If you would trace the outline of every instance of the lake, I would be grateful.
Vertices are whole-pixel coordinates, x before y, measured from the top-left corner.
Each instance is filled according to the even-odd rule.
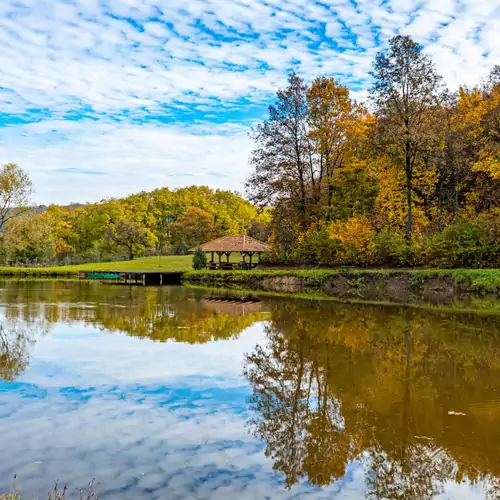
[[[500,498],[500,315],[457,313],[387,306],[349,304],[177,287],[150,288],[47,281],[1,281],[0,286],[0,493],[11,490],[14,479],[24,498],[45,497],[57,478],[74,499],[91,481],[100,498],[198,499],[324,498],[453,499]]]

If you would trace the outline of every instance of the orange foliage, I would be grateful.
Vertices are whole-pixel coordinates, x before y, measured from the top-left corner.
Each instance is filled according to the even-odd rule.
[[[367,253],[371,238],[372,227],[370,222],[366,216],[350,217],[347,221],[335,221],[329,224],[328,229],[331,238],[340,241],[342,245],[347,246],[361,253]]]

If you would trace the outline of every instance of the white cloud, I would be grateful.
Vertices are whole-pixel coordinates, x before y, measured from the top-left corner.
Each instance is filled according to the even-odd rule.
[[[61,120],[44,122],[9,128],[4,134],[4,143],[0,145],[0,161],[15,161],[31,172],[37,190],[36,201],[41,203],[96,200],[159,187],[167,185],[172,188],[196,184],[241,191],[247,172],[247,160],[252,144],[243,127],[224,125],[218,128],[200,127],[181,128],[151,124],[135,125],[128,123],[119,123],[87,121],[70,122]],[[55,135],[65,136],[64,140],[50,140]]]

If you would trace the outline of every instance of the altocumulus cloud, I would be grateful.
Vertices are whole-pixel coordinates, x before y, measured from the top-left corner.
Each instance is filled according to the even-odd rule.
[[[366,95],[372,58],[394,33],[409,33],[424,45],[450,86],[472,84],[486,76],[493,65],[500,63],[500,46],[496,37],[500,29],[500,3],[490,0],[382,0],[325,0],[320,2],[299,0],[168,0],[3,0],[0,4],[0,162],[15,161],[33,173],[39,202],[59,202],[93,200],[166,185],[173,187],[193,183],[240,190],[248,171],[247,158],[252,145],[246,133],[252,122],[263,117],[277,87],[284,84],[288,72],[293,69],[309,79],[320,74],[337,75],[360,99]]]

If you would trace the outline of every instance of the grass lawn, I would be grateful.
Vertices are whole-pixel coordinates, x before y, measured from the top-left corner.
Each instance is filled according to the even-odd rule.
[[[69,266],[60,266],[44,268],[30,268],[0,267],[0,275],[7,275],[24,274],[33,276],[50,274],[55,275],[66,275],[70,273],[77,273],[80,271],[98,271],[115,270],[120,271],[133,270],[144,271],[151,270],[174,271],[181,271],[192,270],[192,254],[185,256],[171,256],[149,257],[135,259],[131,261],[124,261],[97,263],[93,263]]]
[[[184,256],[161,256],[138,258],[131,261],[120,261],[95,263],[67,266],[58,266],[42,268],[6,267],[0,267],[0,275],[9,276],[18,275],[37,276],[58,275],[65,276],[82,271],[157,271],[161,270],[166,272],[170,271],[175,272],[192,270],[192,255]],[[239,262],[241,258],[237,253],[231,255],[230,262]],[[207,254],[207,258],[210,259],[210,254]]]

